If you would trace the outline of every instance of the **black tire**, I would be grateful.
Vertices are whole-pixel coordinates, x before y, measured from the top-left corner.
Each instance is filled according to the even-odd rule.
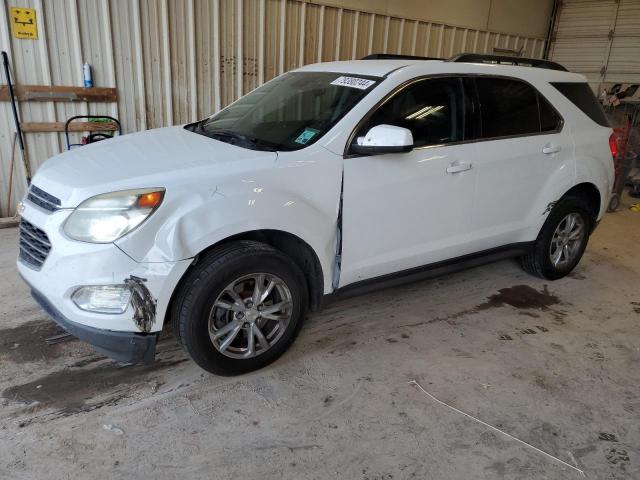
[[[178,340],[192,359],[202,368],[209,372],[220,375],[232,375],[244,373],[262,368],[272,362],[284,353],[295,338],[302,324],[307,311],[308,301],[307,286],[304,276],[296,264],[282,252],[268,245],[252,241],[241,241],[221,245],[199,258],[197,263],[185,278],[174,300],[171,313],[172,319],[172,327]],[[258,271],[277,276],[285,283],[291,294],[292,307],[290,320],[280,338],[268,349],[255,357],[238,359],[226,356],[215,348],[209,334],[209,314],[216,299],[229,283],[243,276],[252,274]]]
[[[555,280],[563,277],[570,273],[579,262],[586,248],[590,234],[593,228],[594,219],[587,202],[583,197],[575,196],[566,196],[557,202],[549,214],[533,246],[529,252],[520,258],[521,265],[524,270],[533,275],[550,280]],[[579,214],[584,223],[584,231],[581,244],[574,259],[566,265],[557,268],[550,259],[551,240],[556,229],[566,216],[573,213]]]

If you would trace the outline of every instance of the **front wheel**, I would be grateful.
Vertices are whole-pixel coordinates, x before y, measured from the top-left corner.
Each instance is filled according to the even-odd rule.
[[[586,248],[594,220],[585,201],[580,197],[569,196],[560,200],[553,208],[544,224],[532,249],[520,259],[524,270],[534,275],[551,280],[562,278],[572,271],[580,260]]]
[[[298,266],[283,253],[265,244],[243,241],[219,247],[201,258],[186,278],[174,303],[172,314],[174,327],[180,342],[191,357],[198,365],[209,372],[224,375],[238,374],[258,369],[278,358],[288,347],[295,337],[305,316],[307,303],[307,290],[304,277]]]

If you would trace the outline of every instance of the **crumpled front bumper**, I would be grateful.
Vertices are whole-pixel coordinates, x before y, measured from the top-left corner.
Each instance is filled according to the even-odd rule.
[[[142,334],[144,333],[111,331],[91,327],[70,321],[58,310],[39,292],[32,288],[32,296],[45,312],[50,316],[52,320],[69,333],[77,338],[90,344],[99,352],[119,362],[132,363],[152,363],[155,358],[155,350],[158,333]]]
[[[137,262],[114,244],[96,244],[74,241],[64,236],[63,225],[71,210],[46,212],[27,201],[21,218],[46,234],[51,249],[39,269],[20,259],[16,262],[19,274],[30,287],[36,300],[54,321],[74,336],[93,345],[102,353],[118,361],[131,363],[153,360],[157,336],[162,329],[171,297],[181,278],[193,260],[187,259],[170,262]],[[109,314],[81,310],[72,299],[73,294],[79,287],[97,285],[124,285],[132,290],[131,302],[123,313]],[[154,243],[149,242],[151,249]]]

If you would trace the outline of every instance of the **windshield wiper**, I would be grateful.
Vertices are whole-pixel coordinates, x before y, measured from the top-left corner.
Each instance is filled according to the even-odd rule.
[[[198,128],[203,135],[229,143],[233,145],[244,146],[253,149],[257,149],[267,151],[277,151],[276,145],[260,139],[228,130],[216,130],[208,131],[203,128],[202,124],[198,124]]]

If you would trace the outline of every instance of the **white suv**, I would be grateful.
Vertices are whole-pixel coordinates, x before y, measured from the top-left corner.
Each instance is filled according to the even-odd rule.
[[[21,207],[19,270],[39,303],[58,324],[112,358],[125,362],[152,361],[157,338],[165,323],[171,322],[176,336],[196,363],[212,373],[233,374],[260,368],[281,355],[294,339],[308,310],[317,310],[327,295],[355,290],[383,281],[397,282],[400,275],[410,279],[490,259],[520,256],[525,270],[548,279],[562,278],[576,266],[608,202],[613,180],[612,154],[615,150],[612,131],[585,78],[548,61],[509,59],[464,55],[444,62],[411,58],[371,59],[310,65],[277,77],[216,114],[197,123],[142,132],[75,149],[48,160],[37,173]]]

